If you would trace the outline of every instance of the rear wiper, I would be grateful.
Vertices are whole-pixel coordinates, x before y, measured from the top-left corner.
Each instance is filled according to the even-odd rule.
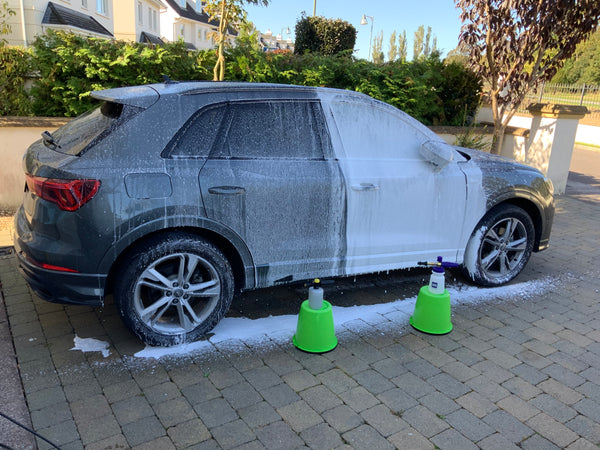
[[[49,131],[45,131],[41,133],[42,138],[45,145],[53,150],[57,148],[61,148],[61,146],[57,144],[57,143],[52,135]]]

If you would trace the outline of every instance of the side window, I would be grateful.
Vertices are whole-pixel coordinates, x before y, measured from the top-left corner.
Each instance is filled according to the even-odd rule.
[[[207,157],[211,150],[221,125],[227,106],[225,103],[220,105],[207,107],[202,109],[191,117],[183,126],[167,146],[163,152],[163,157],[182,158],[203,158]]]
[[[339,130],[347,158],[407,159],[420,158],[419,153],[420,144],[428,139],[419,130],[401,117],[400,112],[397,116],[393,111],[389,111],[374,104],[356,103],[339,101],[331,102],[331,107],[335,117],[335,122]]]
[[[241,102],[230,103],[229,126],[211,157],[222,158],[260,159],[283,158],[321,159],[330,154],[330,143],[320,104],[312,101],[290,101],[273,101]]]

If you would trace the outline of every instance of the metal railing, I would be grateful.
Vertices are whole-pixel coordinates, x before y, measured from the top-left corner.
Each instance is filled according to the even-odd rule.
[[[583,84],[584,85],[549,83],[544,83],[539,87],[537,92],[532,92],[526,96],[526,98],[519,109],[519,112],[527,112],[528,104],[537,102],[584,106],[591,112],[585,117],[600,119],[600,86]]]

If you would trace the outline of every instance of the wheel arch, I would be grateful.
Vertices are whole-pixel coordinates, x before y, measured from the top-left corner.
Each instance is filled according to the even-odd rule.
[[[520,208],[526,212],[533,222],[535,234],[534,239],[533,251],[539,251],[540,241],[542,233],[542,228],[543,224],[541,207],[529,196],[516,196],[512,197],[506,198],[493,205],[486,213],[486,216],[493,209],[506,204],[515,206]]]
[[[231,231],[211,221],[206,220],[193,224],[181,224],[182,219],[178,218],[179,225],[164,226],[164,221],[160,221],[160,227],[155,224],[148,224],[127,234],[106,254],[101,263],[101,267],[105,267],[105,273],[108,273],[105,289],[105,295],[113,292],[115,277],[124,261],[134,252],[142,248],[151,240],[156,240],[176,232],[185,232],[207,240],[217,247],[229,261],[233,271],[236,291],[253,287],[255,283],[255,272],[252,257],[245,243]]]

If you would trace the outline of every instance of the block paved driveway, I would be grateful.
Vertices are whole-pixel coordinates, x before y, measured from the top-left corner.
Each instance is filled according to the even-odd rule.
[[[20,375],[33,428],[63,449],[272,448],[409,448],[504,449],[517,448],[596,448],[600,442],[600,195],[587,192],[559,197],[550,250],[535,255],[516,282],[541,286],[539,291],[488,298],[480,303],[452,306],[454,331],[441,337],[419,333],[408,326],[406,314],[389,314],[367,324],[356,320],[336,329],[340,344],[333,352],[318,356],[296,350],[289,341],[267,340],[260,342],[225,341],[188,354],[160,359],[143,359],[132,356],[144,347],[123,327],[112,304],[102,309],[56,305],[42,301],[32,294],[16,270],[14,254],[0,255],[0,278],[6,312],[3,350],[12,335]],[[428,275],[422,271],[402,272],[342,281],[325,289],[332,304],[373,303],[413,296]],[[306,289],[289,287],[248,293],[233,303],[232,315],[296,314]],[[74,335],[108,341],[110,353],[72,351]],[[13,448],[33,448],[34,441],[0,417],[0,430],[20,440]],[[39,448],[52,448],[38,438]],[[11,386],[5,377],[3,390]]]

